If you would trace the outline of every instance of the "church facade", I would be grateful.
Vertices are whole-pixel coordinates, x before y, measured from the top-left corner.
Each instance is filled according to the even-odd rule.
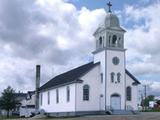
[[[120,25],[118,17],[109,10],[110,11],[106,13],[105,21],[98,27],[94,34],[95,40],[95,51],[91,53],[93,53],[94,58],[93,62],[86,64],[64,73],[55,77],[45,84],[39,88],[39,109],[43,109],[47,113],[51,115],[61,116],[72,115],[91,114],[95,114],[106,113],[116,111],[129,111],[138,110],[138,86],[140,83],[126,68],[126,63],[125,54],[126,50],[124,47],[124,33],[126,32]]]

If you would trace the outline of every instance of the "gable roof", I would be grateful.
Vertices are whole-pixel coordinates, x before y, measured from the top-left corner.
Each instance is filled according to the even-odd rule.
[[[24,99],[26,98],[27,94],[28,93],[14,93],[14,95],[19,102]]]
[[[19,97],[23,98],[24,96],[24,99],[27,95],[27,93],[14,93],[14,96],[18,98]]]
[[[83,82],[83,81],[79,79],[82,76],[97,65],[100,64],[99,62],[94,64],[95,63],[91,62],[89,63],[76,68],[64,73],[57,76],[56,76],[50,80],[45,84],[39,88],[40,91],[52,88],[61,86],[62,85],[71,84],[69,83]],[[127,70],[125,70],[126,74],[131,77],[134,81],[135,86],[136,85],[141,83]]]
[[[100,63],[93,64],[95,63],[91,62],[89,63],[76,68],[64,73],[59,75],[55,77],[39,88],[40,92],[42,90],[48,89],[61,85],[69,83],[80,82],[82,82],[82,80],[79,80],[79,78],[93,68],[98,64]]]
[[[126,69],[125,71],[127,75],[131,77],[134,81],[133,85],[134,83],[136,85],[137,84],[141,84],[130,72]]]

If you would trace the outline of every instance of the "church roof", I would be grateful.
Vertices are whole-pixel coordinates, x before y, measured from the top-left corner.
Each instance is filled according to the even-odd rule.
[[[91,62],[89,63],[76,68],[64,73],[57,76],[48,81],[48,82],[39,88],[40,91],[53,88],[68,84],[80,82],[84,82],[83,81],[79,79],[82,76],[93,68],[97,65],[101,64],[99,62],[94,64],[95,63]],[[126,74],[130,76],[134,81],[134,84],[140,84],[140,82],[127,70],[126,69]]]
[[[134,81],[133,85],[134,84],[141,84],[130,72],[126,69],[125,71],[127,75],[131,77]]]
[[[104,25],[105,23],[105,27],[116,27],[120,28],[119,20],[117,16],[115,14],[111,13],[107,13],[105,19],[104,23],[105,21]]]
[[[100,23],[98,29],[97,28],[95,32],[94,35],[106,29],[111,30],[121,31],[126,32],[120,25],[118,17],[114,14],[109,12],[110,13],[106,13],[105,19]]]
[[[100,63],[93,64],[95,63],[91,62],[89,63],[76,68],[64,73],[57,76],[53,78],[45,84],[39,88],[40,91],[43,90],[52,88],[61,86],[61,85],[73,83],[80,82],[82,82],[82,80],[78,79],[82,76],[97,65]]]

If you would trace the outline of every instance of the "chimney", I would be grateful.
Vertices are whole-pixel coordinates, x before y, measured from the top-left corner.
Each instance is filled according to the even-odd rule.
[[[35,88],[36,86],[35,95],[35,108],[37,112],[39,109],[39,94],[40,80],[40,65],[36,65],[36,81]]]

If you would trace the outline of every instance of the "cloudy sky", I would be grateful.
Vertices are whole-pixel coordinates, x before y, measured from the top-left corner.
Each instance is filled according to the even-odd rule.
[[[78,66],[89,62],[93,60],[92,51],[94,51],[94,39],[92,35],[101,21],[105,18],[106,4],[107,0],[0,0],[0,67],[0,92],[9,85],[18,91],[23,91],[34,90],[35,76],[35,68],[36,64],[40,64],[42,66],[41,75],[41,84],[43,84],[56,75]],[[126,57],[127,63],[127,69],[133,73],[142,83],[149,85],[148,90],[148,94],[160,95],[160,52],[160,0],[124,0],[123,1],[112,0],[113,5],[112,9],[115,14],[119,17],[122,27],[126,29],[125,40],[125,48],[128,48]]]

